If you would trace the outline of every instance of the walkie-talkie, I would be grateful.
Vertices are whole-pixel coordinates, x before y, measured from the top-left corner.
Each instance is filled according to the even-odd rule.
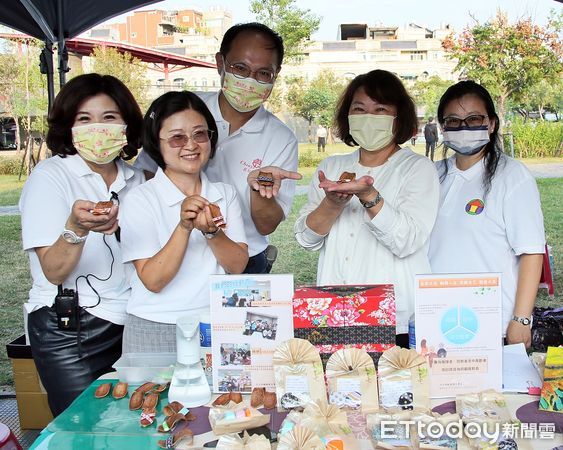
[[[61,330],[72,331],[76,332],[79,318],[79,306],[78,295],[74,289],[63,289],[62,285],[58,285],[58,293],[55,299],[55,311],[56,309],[58,328]]]

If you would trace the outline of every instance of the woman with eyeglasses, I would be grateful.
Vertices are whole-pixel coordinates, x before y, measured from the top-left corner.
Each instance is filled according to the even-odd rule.
[[[430,160],[401,145],[409,140],[417,128],[417,121],[415,105],[402,83],[393,73],[382,70],[374,70],[353,79],[340,99],[335,118],[338,135],[347,145],[360,147],[345,155],[333,155],[321,162],[309,187],[308,200],[295,224],[294,231],[298,243],[307,250],[320,251],[317,275],[317,285],[393,283],[396,303],[396,327],[388,325],[384,332],[400,346],[408,346],[408,320],[414,309],[414,274],[428,272],[430,268],[427,254],[429,237],[437,214],[439,186],[435,168]],[[346,172],[354,176],[343,178]]]
[[[154,178],[132,191],[122,206],[122,254],[125,262],[132,262],[136,270],[131,280],[132,292],[127,309],[123,342],[123,352],[176,352],[176,322],[179,317],[190,314],[209,314],[209,274],[237,274],[243,272],[248,260],[248,251],[239,202],[234,187],[220,182],[211,183],[203,172],[203,168],[214,154],[217,141],[217,128],[212,115],[201,99],[192,92],[167,92],[153,102],[145,116],[144,125],[143,148],[159,166]]]
[[[528,348],[531,344],[531,318],[541,273],[545,239],[540,198],[535,179],[524,165],[501,152],[499,134],[499,120],[491,96],[485,88],[472,81],[462,81],[448,88],[441,99],[438,108],[438,119],[443,133],[444,159],[437,164],[441,184],[440,207],[437,220],[431,236],[429,255],[433,273],[502,272],[503,331],[509,344],[524,343]],[[454,155],[445,160],[447,149],[453,149]]]

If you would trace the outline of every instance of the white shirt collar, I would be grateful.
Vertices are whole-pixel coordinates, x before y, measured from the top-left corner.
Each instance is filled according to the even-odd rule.
[[[256,112],[239,130],[243,132],[250,133],[258,133],[262,131],[266,123],[268,113],[266,109],[261,105]],[[217,123],[228,123],[223,117],[220,110],[219,103],[219,98],[221,91],[218,91],[211,102],[209,102],[208,106],[211,112]]]
[[[448,177],[451,173],[452,176],[460,176],[468,181],[481,176],[485,170],[484,162],[485,158],[481,158],[479,161],[469,168],[465,170],[459,169],[456,164],[456,154],[451,157],[447,159],[448,168]]]
[[[69,170],[77,176],[81,177],[94,174],[95,173],[78,153],[73,155],[67,155],[64,159]],[[118,172],[116,179],[116,181],[120,179],[127,180],[134,176],[135,170],[127,163],[120,158],[119,157],[116,161]]]

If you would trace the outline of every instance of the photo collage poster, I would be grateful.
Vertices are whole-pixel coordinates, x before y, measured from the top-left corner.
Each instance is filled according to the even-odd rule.
[[[293,337],[292,299],[294,290],[292,273],[285,275],[218,275],[210,277],[211,289],[211,331],[213,390],[217,393],[236,391],[250,393],[254,387],[264,387],[269,390],[275,390],[274,375],[272,364],[273,353],[279,344]]]

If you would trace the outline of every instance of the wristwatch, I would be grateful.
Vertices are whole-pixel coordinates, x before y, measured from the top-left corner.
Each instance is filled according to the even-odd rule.
[[[379,191],[373,201],[362,201],[361,199],[359,200],[363,207],[366,208],[371,208],[375,206],[379,203],[381,202],[382,198]]]
[[[211,232],[203,232],[202,230],[202,234],[203,234],[205,238],[209,240],[214,238],[218,232],[220,228],[217,228],[215,231]]]
[[[531,319],[527,317],[521,317],[514,315],[513,314],[512,320],[520,323],[527,326],[528,325],[530,325],[531,321]]]
[[[66,229],[65,228],[61,234],[62,237],[67,243],[72,244],[79,244],[86,241],[87,237],[87,235],[82,237],[77,235],[74,231]]]

